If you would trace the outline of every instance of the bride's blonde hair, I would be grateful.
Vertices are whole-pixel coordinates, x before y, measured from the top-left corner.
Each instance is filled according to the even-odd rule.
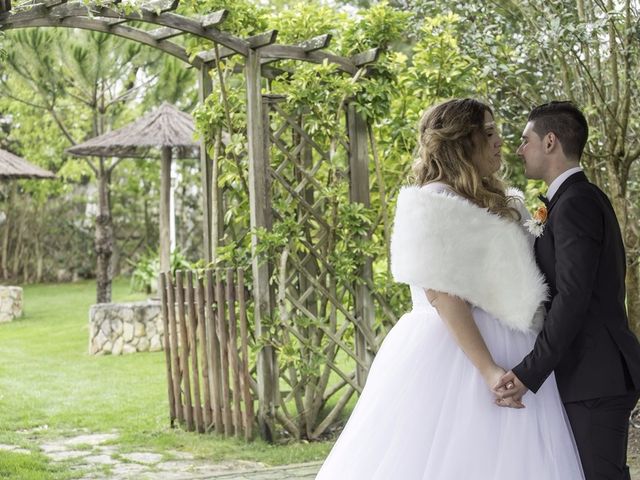
[[[482,178],[472,160],[474,150],[489,148],[484,125],[485,112],[493,113],[488,105],[473,99],[466,98],[450,100],[432,107],[424,114],[419,124],[419,142],[418,158],[413,166],[416,183],[421,186],[430,182],[440,181],[448,184],[458,193],[476,204],[500,216],[516,220],[520,219],[520,213],[510,206],[510,201],[505,192],[505,184],[494,174]]]

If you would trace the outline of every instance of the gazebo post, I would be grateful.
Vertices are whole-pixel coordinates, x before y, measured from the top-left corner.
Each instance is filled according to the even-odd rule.
[[[218,239],[218,232],[214,232],[212,226],[213,215],[217,215],[217,212],[212,212],[212,202],[213,196],[212,187],[212,166],[205,135],[200,135],[200,153],[201,179],[203,194],[203,218],[202,222],[203,232],[203,250],[205,263],[208,264],[213,261],[214,255],[214,238]],[[199,98],[200,104],[204,105],[206,99],[213,91],[212,81],[208,64],[203,63],[199,71]],[[217,193],[217,184],[213,188]]]
[[[170,258],[170,206],[171,184],[171,176],[172,148],[164,145],[161,149],[161,194],[159,219],[160,241],[160,272],[169,272],[171,263]]]

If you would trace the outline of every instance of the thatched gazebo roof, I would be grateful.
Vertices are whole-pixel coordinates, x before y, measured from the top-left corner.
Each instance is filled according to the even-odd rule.
[[[173,214],[171,213],[172,195],[170,174],[173,155],[177,158],[194,158],[199,156],[198,143],[193,139],[195,127],[192,117],[165,101],[161,106],[132,123],[67,149],[69,153],[80,156],[117,157],[133,157],[146,158],[156,156],[151,150],[161,150],[161,162],[160,237],[160,259],[161,271],[168,271],[170,266],[171,240],[174,234],[172,223]]]
[[[198,143],[193,139],[195,127],[192,117],[165,101],[160,107],[142,117],[138,120],[116,130],[109,132],[67,149],[70,154],[82,156],[123,157],[146,158],[154,155],[148,150],[171,146],[176,152],[176,158],[196,158],[198,154]]]
[[[5,150],[0,149],[0,179],[16,179],[55,178],[55,175],[51,172],[34,165],[19,157]]]

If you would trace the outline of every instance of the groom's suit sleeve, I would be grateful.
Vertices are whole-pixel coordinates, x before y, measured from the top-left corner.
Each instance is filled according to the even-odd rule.
[[[515,374],[529,389],[535,393],[569,350],[572,343],[581,329],[593,294],[603,241],[604,229],[604,213],[598,201],[587,192],[581,192],[579,196],[560,198],[555,206],[553,228],[555,255],[556,294],[553,299],[542,329],[536,340],[533,350],[519,365],[512,369]]]

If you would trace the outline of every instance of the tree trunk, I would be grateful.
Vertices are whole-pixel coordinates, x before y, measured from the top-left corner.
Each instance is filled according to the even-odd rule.
[[[7,205],[6,219],[4,225],[2,252],[2,263],[1,268],[4,281],[9,278],[8,264],[9,254],[10,232],[12,228],[11,226],[14,218],[13,212],[17,186],[15,181],[10,189]]]
[[[16,227],[17,231],[17,237],[15,242],[13,262],[11,279],[17,279],[20,269],[20,262],[25,250],[23,242],[24,224],[24,215],[21,215]]]
[[[620,178],[612,167],[614,162],[610,161],[609,176],[609,193],[614,210],[619,223],[625,247],[627,268],[625,281],[626,285],[626,296],[628,317],[630,326],[636,335],[640,335],[640,268],[638,256],[639,240],[633,231],[632,225],[635,219],[628,217],[634,213],[629,210],[623,188],[628,184],[628,175]]]
[[[101,158],[98,179],[98,212],[96,220],[95,241],[95,249],[97,261],[96,271],[97,289],[97,303],[106,303],[111,302],[112,286],[112,271],[111,260],[113,252],[113,226],[110,205],[110,173],[106,168],[104,158]]]
[[[629,226],[625,236],[626,244],[627,264],[626,281],[627,307],[629,322],[636,335],[640,336],[640,240],[633,230],[631,226]],[[631,218],[629,223],[636,222],[636,218]]]

